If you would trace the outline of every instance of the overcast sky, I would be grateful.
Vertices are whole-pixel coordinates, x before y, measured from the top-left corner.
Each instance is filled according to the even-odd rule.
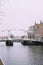
[[[2,20],[0,20],[0,29],[4,30],[5,29],[16,29],[14,28],[20,29],[20,28],[24,29],[28,29],[29,26],[34,24],[35,22],[39,23],[41,19],[43,22],[43,0],[8,0],[8,4],[7,1],[7,0],[5,1],[7,2],[3,1],[5,2],[2,2],[2,6],[0,6],[0,11],[4,12],[3,13],[3,15],[2,18],[1,16]]]

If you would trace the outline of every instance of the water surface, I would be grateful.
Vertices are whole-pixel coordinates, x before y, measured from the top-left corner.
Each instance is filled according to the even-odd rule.
[[[0,57],[3,61],[5,64],[6,65],[43,65],[43,46],[24,46],[20,43],[16,43],[16,41],[13,46],[9,47],[8,45],[7,47],[3,41],[1,44],[0,42]]]

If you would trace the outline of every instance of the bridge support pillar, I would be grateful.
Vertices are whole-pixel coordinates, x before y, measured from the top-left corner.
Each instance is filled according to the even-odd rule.
[[[13,46],[13,42],[11,40],[7,40],[6,42],[6,46]]]
[[[29,43],[27,41],[23,41],[22,43],[23,45],[27,45]]]
[[[22,44],[25,45],[33,45],[33,42],[31,41],[23,41]]]

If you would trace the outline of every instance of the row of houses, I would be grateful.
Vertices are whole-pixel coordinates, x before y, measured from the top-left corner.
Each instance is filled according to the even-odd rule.
[[[36,23],[32,26],[29,27],[30,32],[31,31],[30,35],[28,32],[28,38],[30,36],[32,38],[39,38],[37,39],[41,38],[39,39],[43,38],[43,23],[41,19],[40,23]]]

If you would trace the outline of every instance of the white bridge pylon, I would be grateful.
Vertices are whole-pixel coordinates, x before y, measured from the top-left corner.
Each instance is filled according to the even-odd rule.
[[[31,33],[33,31],[29,30],[19,29],[20,31],[24,31],[26,33]]]
[[[28,34],[29,33],[33,31],[21,29],[14,28],[16,29],[14,29],[2,30],[0,32],[2,35],[3,37],[3,33],[6,37],[7,35],[9,39],[10,38],[12,34],[13,35],[13,33],[10,32],[12,31],[17,31],[15,30],[20,31],[21,31],[25,32],[24,36],[27,32],[27,36]],[[7,34],[6,35],[6,33],[7,33]]]
[[[15,28],[17,29],[14,29],[2,30],[0,32],[4,33],[2,32],[8,32],[8,35],[10,35],[10,32],[16,30],[22,31],[26,33],[26,32],[29,33],[33,31],[29,30],[19,29]]]
[[[8,36],[8,38],[10,38],[11,32],[12,31],[17,29],[10,29],[6,30],[1,30],[0,32],[3,37],[3,33],[5,32],[9,33],[5,36],[9,35]]]

